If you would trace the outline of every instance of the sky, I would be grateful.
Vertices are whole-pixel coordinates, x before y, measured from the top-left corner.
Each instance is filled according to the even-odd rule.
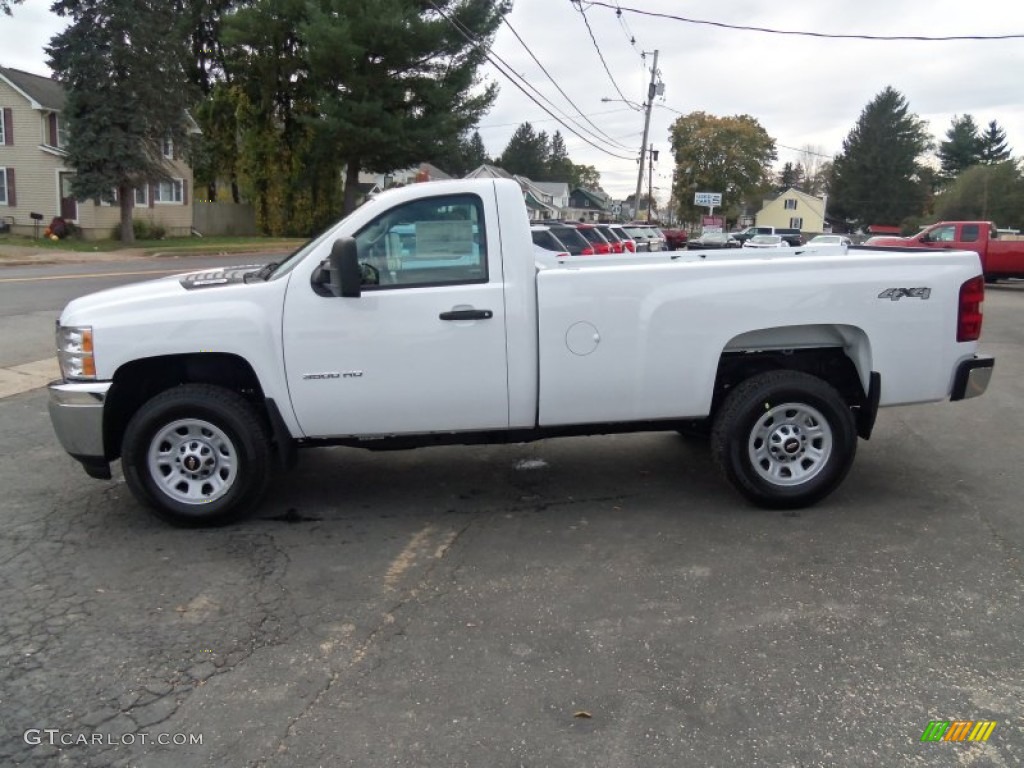
[[[648,142],[660,153],[654,174],[655,196],[667,200],[672,168],[668,131],[674,118],[697,110],[718,116],[746,114],[756,118],[778,145],[778,164],[799,159],[799,150],[809,145],[830,157],[838,152],[864,107],[888,85],[904,95],[912,112],[925,120],[937,142],[942,140],[954,115],[971,114],[980,126],[995,119],[1006,132],[1015,156],[1024,156],[1024,38],[943,42],[881,41],[819,38],[723,28],[636,13],[631,9],[729,25],[837,35],[910,36],[973,36],[1024,35],[1024,3],[1014,0],[793,0],[784,3],[755,0],[609,0],[598,3],[578,3],[567,0],[514,0],[508,23],[496,35],[492,51],[556,106],[545,105],[569,127],[560,124],[490,64],[482,72],[485,81],[498,83],[501,93],[479,127],[489,155],[500,155],[517,126],[524,121],[549,134],[561,131],[573,162],[597,167],[605,191],[620,199],[634,192],[645,114],[623,102],[644,103],[655,49],[664,93],[654,100]],[[44,46],[66,23],[49,12],[50,0],[25,0],[10,18],[0,16],[0,65],[48,75]],[[534,60],[513,31],[518,34],[543,66]],[[596,148],[571,133],[571,128],[584,135]],[[593,132],[585,132],[564,115]]]

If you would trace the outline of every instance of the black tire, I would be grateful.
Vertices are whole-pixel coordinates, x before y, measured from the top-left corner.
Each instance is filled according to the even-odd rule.
[[[857,436],[853,414],[836,390],[822,379],[800,372],[780,370],[756,375],[737,386],[726,398],[715,419],[711,440],[712,454],[717,465],[736,489],[753,503],[770,509],[792,509],[810,505],[824,498],[839,486],[851,467],[856,452]]]
[[[162,392],[144,404],[131,419],[126,429],[122,446],[122,467],[128,487],[140,502],[150,507],[156,516],[176,526],[195,527],[224,525],[249,513],[255,508],[268,487],[271,474],[272,456],[266,426],[254,407],[237,393],[220,387],[203,384],[186,384]]]

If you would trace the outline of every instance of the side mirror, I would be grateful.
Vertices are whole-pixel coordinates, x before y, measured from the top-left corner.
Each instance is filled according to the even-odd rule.
[[[332,293],[336,296],[348,298],[357,298],[361,296],[361,284],[362,280],[360,267],[358,261],[358,253],[355,240],[350,237],[343,237],[335,241],[332,247],[329,259],[330,269],[330,284]]]

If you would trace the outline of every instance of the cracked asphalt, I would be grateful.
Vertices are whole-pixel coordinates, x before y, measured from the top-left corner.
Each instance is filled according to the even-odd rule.
[[[987,395],[967,402],[885,410],[844,486],[824,503],[798,514],[769,513],[749,507],[718,477],[703,447],[668,433],[573,439],[499,447],[442,448],[375,454],[344,448],[311,450],[248,521],[225,529],[186,532],[165,526],[136,505],[121,480],[92,481],[62,452],[49,426],[43,390],[0,399],[0,484],[4,490],[0,542],[0,766],[609,766],[1015,766],[1024,763],[1024,523],[1021,518],[1024,372],[1024,285],[999,286],[988,290],[983,348],[999,360]],[[920,743],[929,720],[996,720],[986,743]],[[201,736],[201,744],[157,744],[159,735]],[[61,744],[62,739],[96,736],[101,743]]]

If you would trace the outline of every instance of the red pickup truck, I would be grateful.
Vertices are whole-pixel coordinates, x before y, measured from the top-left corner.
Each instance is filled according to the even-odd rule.
[[[986,282],[993,283],[1002,278],[1024,278],[1024,241],[1000,239],[998,231],[992,222],[980,221],[937,222],[911,237],[872,238],[871,247],[882,246],[922,247],[973,251],[979,254]]]

